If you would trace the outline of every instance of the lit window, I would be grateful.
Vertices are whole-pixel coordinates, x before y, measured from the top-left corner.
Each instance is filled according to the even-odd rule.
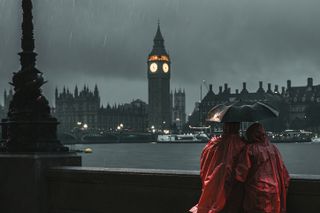
[[[157,56],[158,55],[153,55],[149,57],[149,61],[169,61],[169,60],[168,56],[163,55]]]

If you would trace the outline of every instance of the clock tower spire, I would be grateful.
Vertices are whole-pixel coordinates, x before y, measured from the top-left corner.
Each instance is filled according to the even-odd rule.
[[[171,125],[171,116],[170,95],[170,77],[171,71],[170,67],[171,63],[170,57],[165,48],[164,41],[161,31],[159,21],[157,29],[155,36],[153,40],[154,42],[152,50],[149,55],[147,63],[148,65],[148,102],[149,106],[148,111],[148,123],[149,127],[153,126],[157,129],[169,129]]]
[[[154,41],[153,49],[152,50],[150,54],[151,55],[168,55],[165,49],[163,36],[162,35],[160,27],[160,23],[158,20],[158,26],[156,34],[153,41]]]

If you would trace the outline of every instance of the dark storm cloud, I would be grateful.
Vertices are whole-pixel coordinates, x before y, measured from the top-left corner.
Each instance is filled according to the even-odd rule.
[[[306,77],[314,77],[317,84],[319,81],[320,59],[320,12],[320,1],[316,0],[199,0],[163,0],[159,1],[139,0],[34,0],[34,20],[37,52],[39,53],[38,66],[50,81],[45,89],[51,101],[53,87],[68,84],[72,85],[88,83],[92,86],[97,82],[102,92],[104,102],[127,101],[137,97],[147,100],[146,57],[152,47],[152,40],[156,30],[156,22],[159,17],[167,49],[172,59],[172,87],[182,87],[187,89],[188,113],[199,96],[199,86],[203,79],[214,84],[214,89],[226,82],[234,89],[240,87],[242,81],[247,81],[249,89],[256,90],[259,80],[284,85],[288,77],[296,84],[305,84]],[[20,7],[20,0],[0,0],[0,71],[1,75],[0,88],[2,90],[11,77],[11,73],[19,69],[17,53],[19,48],[21,14]]]

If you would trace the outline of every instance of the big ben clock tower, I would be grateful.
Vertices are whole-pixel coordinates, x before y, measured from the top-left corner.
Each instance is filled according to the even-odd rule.
[[[148,106],[148,124],[149,128],[152,126],[157,129],[166,129],[170,128],[171,122],[171,117],[170,94],[170,71],[171,73],[170,64],[170,58],[165,49],[164,42],[161,32],[159,22],[156,34],[154,38],[154,43],[153,48],[151,52],[148,57]]]

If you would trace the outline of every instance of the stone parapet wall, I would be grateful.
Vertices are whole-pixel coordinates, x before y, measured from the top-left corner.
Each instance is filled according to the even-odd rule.
[[[151,213],[179,213],[187,212],[190,207],[196,203],[200,194],[201,186],[199,175],[197,171],[159,170],[129,169],[92,168],[78,167],[59,167],[50,169],[47,175],[49,188],[49,208],[51,213],[92,213],[105,212],[120,213],[124,212]],[[291,175],[292,179],[290,185],[288,199],[288,212],[306,212],[310,213],[315,212],[320,212],[320,176],[311,176]]]

